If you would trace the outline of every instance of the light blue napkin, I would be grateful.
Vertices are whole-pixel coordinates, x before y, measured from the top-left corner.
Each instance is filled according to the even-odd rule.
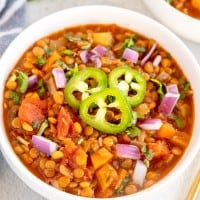
[[[23,29],[25,20],[24,21],[25,9],[25,0],[6,0],[6,2],[5,6],[1,12],[0,10],[0,57],[9,44],[22,30]]]

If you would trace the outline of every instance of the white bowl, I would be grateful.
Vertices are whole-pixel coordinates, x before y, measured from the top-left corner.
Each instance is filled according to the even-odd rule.
[[[97,23],[104,24],[116,23],[121,26],[126,27],[144,35],[145,36],[156,39],[161,46],[162,46],[173,55],[179,64],[181,65],[184,72],[191,82],[191,85],[194,91],[194,98],[195,110],[200,110],[200,95],[199,91],[200,79],[200,68],[192,55],[185,45],[171,32],[166,28],[155,21],[138,13],[125,9],[107,6],[82,6],[61,11],[44,18],[30,26],[25,30],[12,42],[3,55],[0,61],[0,103],[3,99],[3,87],[9,73],[18,60],[30,45],[37,40],[51,33],[67,27],[83,24]],[[32,189],[48,199],[57,200],[67,199],[68,200],[86,200],[91,198],[78,197],[58,190],[50,186],[43,182],[31,173],[21,162],[14,152],[7,137],[3,123],[3,120],[0,120],[0,125],[2,129],[0,132],[0,139],[1,149],[5,158],[15,173]],[[162,193],[157,192],[164,188],[179,175],[182,173],[192,160],[199,149],[200,133],[199,135],[200,125],[200,112],[195,112],[194,132],[190,143],[182,158],[171,172],[156,184],[149,188],[135,194],[127,196],[115,198],[113,199],[124,200],[161,199]],[[1,119],[3,118],[2,109],[0,109]]]
[[[143,0],[146,5],[148,8],[157,19],[176,33],[186,39],[190,40],[194,42],[200,43],[200,20],[194,18],[189,16],[178,10],[172,6],[164,0]]]

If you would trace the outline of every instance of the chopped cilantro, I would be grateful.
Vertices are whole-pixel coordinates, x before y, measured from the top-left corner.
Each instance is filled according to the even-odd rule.
[[[32,124],[33,129],[38,129],[39,127],[39,123],[40,125],[39,121],[33,121]]]
[[[43,96],[46,91],[46,89],[42,79],[40,79],[37,84],[38,88],[37,92],[39,96]]]
[[[66,34],[64,36],[68,41],[73,42],[81,41],[81,38],[79,37]]]
[[[67,74],[66,72],[66,77],[69,81],[69,79],[77,74],[79,70],[78,68],[78,64],[76,62],[75,65],[73,68],[69,68]]]
[[[19,93],[15,92],[16,91],[11,91],[10,94],[10,98],[12,99],[13,103],[17,105],[20,104],[20,97]]]
[[[39,130],[37,134],[39,136],[41,136],[45,130],[48,126],[49,125],[47,120],[45,120],[41,125]]]
[[[134,50],[134,51],[141,52],[146,52],[146,48],[141,46],[140,46],[135,45],[130,48]]]
[[[180,82],[180,88],[181,90],[180,97],[178,98],[183,99],[186,97],[190,87],[190,83],[186,80],[185,79],[181,79]]]
[[[70,70],[71,69],[64,61],[58,60],[55,62],[64,70]]]
[[[115,192],[117,195],[121,195],[119,194],[123,193],[123,191],[125,187],[131,180],[131,178],[127,176],[122,180],[122,181],[119,187],[119,188],[116,189]]]
[[[17,80],[19,87],[19,89],[21,93],[25,93],[28,87],[28,76],[26,75],[27,74],[21,71],[17,71],[18,73]]]
[[[126,134],[132,138],[133,138],[140,135],[141,131],[138,127],[134,126],[131,127],[126,130]]]
[[[69,56],[73,56],[75,54],[74,51],[73,51],[69,49],[66,49],[62,51],[62,54]]]
[[[158,80],[156,79],[149,79],[154,83],[158,86],[158,87],[157,91],[161,99],[164,97],[165,91],[166,90],[165,85]]]
[[[174,114],[173,117],[173,118],[175,122],[177,127],[180,128],[183,126],[183,122],[181,118]]]
[[[52,56],[53,50],[47,45],[45,45],[44,48],[45,53],[50,56],[51,54]]]
[[[150,149],[149,150],[145,144],[144,147],[143,145],[141,150],[145,157],[144,162],[144,163],[148,168],[149,166],[149,161],[152,160],[152,159],[154,155],[153,151]]]
[[[125,48],[129,48],[133,46],[134,46],[135,43],[137,39],[137,37],[138,36],[135,35],[131,36],[131,37],[124,40],[123,47]]]
[[[45,63],[46,65],[46,59],[41,56],[38,56],[37,59],[37,65],[40,67],[44,65]]]

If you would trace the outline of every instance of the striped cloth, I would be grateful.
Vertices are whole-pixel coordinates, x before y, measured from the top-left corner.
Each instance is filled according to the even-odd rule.
[[[25,0],[5,0],[7,1],[0,0],[0,3],[5,1],[5,7],[1,10],[0,11],[0,57],[4,51],[11,41],[22,31],[24,24],[25,4]]]

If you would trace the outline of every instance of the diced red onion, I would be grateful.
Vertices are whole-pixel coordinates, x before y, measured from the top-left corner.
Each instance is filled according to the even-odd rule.
[[[162,59],[161,55],[158,55],[154,58],[153,63],[154,66],[159,66],[160,63]]]
[[[180,96],[180,94],[178,90],[178,88],[176,84],[171,85],[167,86],[167,92],[161,102],[161,103],[159,107],[159,111],[167,115],[170,115],[172,112]]]
[[[39,150],[39,151],[44,153],[50,155],[57,150],[58,145],[54,142],[42,136],[34,135],[32,137],[32,143],[33,147],[34,147]]]
[[[104,46],[98,45],[89,52],[88,50],[83,51],[80,53],[80,57],[83,63],[86,63],[90,60],[94,63],[95,67],[100,68],[102,63],[101,62],[101,61],[99,57],[104,55],[107,51],[107,50]]]
[[[178,88],[176,84],[172,84],[170,85],[169,85],[166,87],[167,93],[179,94]]]
[[[139,57],[139,53],[138,52],[133,50],[129,48],[126,48],[123,53],[122,58],[123,58],[130,61],[134,63],[137,63]]]
[[[38,80],[37,75],[34,74],[28,77],[28,88],[32,88],[36,85]]]
[[[64,88],[66,84],[66,79],[64,71],[62,68],[54,68],[52,71],[52,73],[54,77],[55,83],[57,88]]]
[[[163,123],[162,122],[160,119],[148,119],[144,121],[138,126],[141,128],[145,130],[159,130]]]
[[[80,57],[83,63],[87,63],[89,60],[89,51],[87,50],[85,50],[80,53]]]
[[[133,178],[134,183],[135,183],[142,187],[143,186],[147,171],[147,167],[146,166],[141,160],[137,160],[134,170],[132,178]]]
[[[117,144],[116,147],[116,152],[119,157],[134,159],[140,159],[140,153],[138,147],[133,145],[123,144]]]
[[[157,42],[156,44],[155,42],[149,51],[143,59],[142,59],[141,63],[142,67],[149,59],[155,50],[157,46]]]
[[[102,64],[100,58],[96,56],[91,56],[90,58],[91,62],[92,60],[96,68],[100,68]]]
[[[108,49],[103,46],[99,45],[97,46],[91,50],[91,52],[98,56],[102,56],[106,54],[107,50]]]

